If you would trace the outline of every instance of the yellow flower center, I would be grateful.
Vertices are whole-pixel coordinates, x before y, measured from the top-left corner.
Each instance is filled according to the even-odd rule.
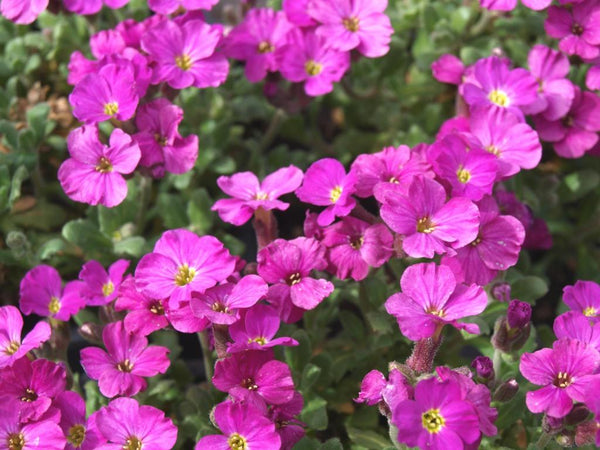
[[[141,440],[135,436],[131,436],[127,438],[127,439],[124,446],[123,445],[123,450],[142,450],[142,445],[143,445]]]
[[[299,283],[300,282],[302,278],[300,273],[292,273],[294,274],[290,274],[287,279],[287,284],[291,286],[292,286]]]
[[[83,442],[85,438],[86,431],[84,426],[80,424],[71,426],[68,431],[67,441],[75,448],[79,448]]]
[[[267,200],[269,196],[269,193],[261,192],[260,191],[256,193],[254,197],[255,200]]]
[[[555,378],[553,384],[558,387],[561,388],[565,388],[572,384],[573,380],[573,379],[568,373],[564,372],[559,372]]]
[[[257,48],[258,52],[262,54],[274,52],[275,48],[270,42],[266,41],[263,41],[259,43]]]
[[[445,425],[445,421],[444,417],[440,414],[439,409],[433,408],[422,414],[422,425],[424,429],[433,434],[439,433]]]
[[[121,362],[117,364],[117,368],[120,372],[129,373],[131,372],[133,368],[133,364],[131,363],[129,359],[126,359]]]
[[[253,391],[258,389],[258,387],[255,382],[252,378],[247,378],[242,381],[241,386],[245,388],[246,389]]]
[[[597,311],[594,307],[590,306],[588,307],[587,307],[583,310],[583,314],[588,317],[593,317],[597,316],[598,312]]]
[[[485,147],[485,150],[490,153],[498,157],[499,157],[501,152],[500,151],[497,147],[493,145],[488,145],[490,146]]]
[[[24,393],[20,398],[21,401],[28,403],[32,402],[38,399],[38,396],[35,391],[29,388],[27,388]]]
[[[463,166],[460,166],[456,173],[458,179],[460,183],[465,184],[470,180],[471,176],[470,172],[462,167]]]
[[[220,302],[216,302],[211,305],[211,309],[216,312],[224,313],[228,313],[229,312],[229,308],[222,303]]]
[[[339,186],[337,186],[333,188],[330,193],[330,199],[332,203],[336,203],[340,198],[343,191],[343,188]]]
[[[417,221],[417,232],[424,233],[428,234],[433,232],[435,230],[435,226],[429,217],[428,218],[427,216],[422,218]]]
[[[9,450],[21,450],[23,449],[25,445],[25,441],[24,436],[22,433],[9,433],[7,441]]]
[[[491,102],[498,105],[498,106],[505,107],[509,106],[509,100],[508,96],[504,91],[498,90],[494,90],[489,93],[488,97]]]
[[[432,306],[427,309],[426,312],[427,313],[441,318],[445,316],[445,313],[443,309],[441,309],[439,310]]]
[[[175,278],[175,284],[181,287],[191,283],[194,279],[197,271],[193,268],[189,268],[188,264],[184,264],[178,268],[177,274]]]
[[[471,245],[475,247],[476,246],[482,241],[481,237],[478,236],[472,243],[471,241]]]
[[[16,353],[20,347],[20,343],[16,341],[11,341],[7,347],[5,348],[4,353],[10,356]]]
[[[165,313],[163,305],[159,302],[158,302],[151,304],[150,310],[153,314],[160,315],[164,315]]]
[[[342,22],[344,26],[347,30],[351,32],[355,32],[359,31],[359,19],[355,17],[350,17],[352,18],[344,18]]]
[[[255,342],[262,346],[263,345],[264,345],[268,342],[266,338],[262,337],[257,337],[253,338],[249,338],[248,340],[248,344],[249,343]]]
[[[99,160],[95,168],[95,170],[101,173],[105,173],[112,172],[113,168],[113,167],[111,163],[106,157],[102,156]]]
[[[227,442],[231,450],[246,450],[249,448],[247,444],[247,440],[242,436],[237,433],[232,433],[229,437]]]
[[[311,76],[315,76],[319,75],[322,71],[323,68],[322,64],[318,63],[314,60],[310,60],[305,63],[305,70],[307,74]]]
[[[175,59],[176,65],[181,69],[185,71],[186,71],[190,70],[192,66],[192,62],[190,56],[186,54],[178,55]]]
[[[360,237],[351,240],[350,242],[350,246],[355,250],[359,250],[362,246],[364,242],[364,237],[362,236],[358,236]]]
[[[53,296],[52,296],[48,306],[48,309],[51,314],[55,314],[59,312],[61,305],[60,301],[57,297]]]
[[[167,138],[159,133],[155,133],[154,136],[155,141],[162,147],[166,146],[168,142]]]
[[[102,292],[105,298],[106,297],[107,297],[113,293],[115,288],[113,283],[110,281],[106,282],[108,283],[103,284],[102,288]]]
[[[119,106],[117,102],[109,102],[104,104],[103,111],[105,115],[112,116],[118,113],[119,109]]]

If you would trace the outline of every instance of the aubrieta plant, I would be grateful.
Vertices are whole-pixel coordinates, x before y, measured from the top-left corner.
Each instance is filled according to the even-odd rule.
[[[103,0],[1,0],[0,64],[0,162],[0,228],[7,233],[0,246],[0,352],[0,449],[101,449],[122,450],[433,449],[600,447],[600,194],[600,96],[600,0],[497,0],[430,2],[423,0]]]

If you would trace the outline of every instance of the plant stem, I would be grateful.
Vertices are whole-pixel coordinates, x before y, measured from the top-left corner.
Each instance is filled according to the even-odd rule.
[[[142,175],[140,180],[139,187],[140,191],[139,198],[139,206],[136,217],[136,233],[140,235],[143,231],[145,225],[146,211],[151,191],[152,183],[152,178]]]
[[[498,349],[494,349],[493,360],[493,368],[496,382],[500,382],[501,378],[501,374],[502,356],[502,351]]]
[[[212,352],[210,348],[210,344],[208,334],[206,330],[197,333],[200,344],[202,351],[204,369],[207,381],[209,382],[212,380],[213,372],[213,367]]]
[[[534,447],[541,450],[546,448],[552,437],[553,436],[543,431],[538,440],[535,444]]]

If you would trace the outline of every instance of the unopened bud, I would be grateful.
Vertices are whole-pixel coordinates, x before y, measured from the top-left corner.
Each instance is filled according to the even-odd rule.
[[[473,361],[471,365],[475,370],[477,377],[484,383],[490,380],[494,379],[495,375],[492,361],[489,357],[483,356],[477,356]]]
[[[506,353],[518,350],[523,346],[529,337],[531,329],[530,323],[528,323],[522,328],[514,328],[510,327],[506,316],[502,316],[497,319],[494,329],[494,333],[492,337],[491,342],[494,348]]]
[[[564,427],[562,418],[556,418],[548,415],[544,415],[542,422],[542,430],[546,433],[552,435],[558,434]]]
[[[596,439],[596,435],[600,429],[600,423],[595,420],[591,420],[582,424],[581,424],[576,427],[575,438],[575,444],[578,446],[582,446],[589,445],[594,443]]]
[[[530,304],[516,300],[512,300],[508,307],[507,316],[508,324],[511,329],[517,328],[520,329],[525,327],[530,322],[531,318],[532,309]]]
[[[102,344],[102,335],[103,327],[97,323],[87,322],[80,326],[78,331],[81,336],[88,341],[97,344]]]
[[[574,430],[567,430],[565,429],[555,438],[558,445],[559,445],[564,448],[572,448],[575,441],[575,434]]]
[[[509,302],[511,298],[511,288],[509,283],[504,282],[500,282],[495,284],[492,288],[491,293],[493,298],[501,302]]]
[[[518,383],[514,377],[505,381],[498,387],[494,393],[493,398],[494,401],[503,402],[507,402],[514,398],[519,389]]]
[[[565,418],[565,424],[570,426],[579,424],[583,422],[587,419],[590,414],[590,410],[586,406],[582,404],[576,404],[572,409]]]

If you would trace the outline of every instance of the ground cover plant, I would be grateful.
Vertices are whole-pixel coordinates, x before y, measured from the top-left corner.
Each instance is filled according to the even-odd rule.
[[[0,448],[12,449],[355,449],[466,449],[592,447],[600,444],[600,96],[600,1],[555,0],[388,0],[0,0]]]

